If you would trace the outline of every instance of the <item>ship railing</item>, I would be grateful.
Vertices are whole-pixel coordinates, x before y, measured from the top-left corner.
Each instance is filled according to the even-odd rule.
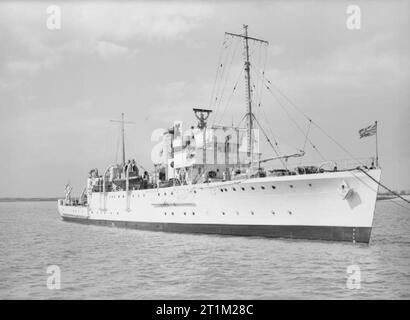
[[[331,160],[319,162],[303,162],[297,165],[290,165],[285,169],[268,169],[266,170],[269,176],[281,176],[285,175],[306,174],[311,174],[328,172],[343,171],[351,170],[359,167],[364,169],[375,168],[375,159],[367,157],[368,158],[346,159],[341,159]]]
[[[298,165],[290,166],[285,170],[292,174],[321,173],[325,172],[334,171],[342,171],[351,170],[359,167],[364,168],[375,168],[375,159],[367,157],[366,158],[346,159],[338,159],[319,162],[304,162]]]
[[[365,167],[369,168],[371,167],[375,167],[375,158],[371,157],[361,157],[363,158],[349,159],[337,159],[319,162],[304,162],[300,165],[295,167],[311,166],[315,166],[326,171],[334,171],[335,168],[337,171],[350,170],[359,167]]]

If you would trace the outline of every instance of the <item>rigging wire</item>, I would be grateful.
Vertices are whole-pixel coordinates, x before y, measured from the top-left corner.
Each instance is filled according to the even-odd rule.
[[[224,85],[221,92],[221,96],[218,102],[218,109],[221,104],[225,91],[226,85],[227,87],[227,81],[228,83],[230,73],[234,59],[235,58],[238,47],[239,41],[236,41],[236,43],[234,51],[233,51],[231,59],[229,65],[227,73],[225,80]]]
[[[275,141],[275,145],[278,147],[279,153],[280,151],[279,144],[275,138],[275,134],[273,132],[272,127],[273,127],[269,121],[266,113],[263,107],[261,108],[262,105],[261,100],[261,95],[259,101],[260,101],[258,105],[258,110],[260,110],[262,111],[264,115],[264,119],[267,125],[268,129],[269,130],[271,135]],[[262,88],[264,87],[262,86],[261,86]],[[258,78],[260,77],[255,77]]]
[[[304,137],[305,135],[305,133],[298,123],[290,114],[286,108],[282,103],[280,100],[273,92],[270,88],[269,86],[265,85],[266,87],[282,109],[287,115],[302,134]],[[322,154],[311,140],[310,138],[306,136],[307,141],[309,142],[312,147],[318,154],[322,159],[324,161],[326,161],[326,159]]]
[[[273,127],[269,121],[266,113],[264,109],[265,108],[259,108],[263,113],[264,117],[263,118],[267,125],[267,127],[270,132],[269,132],[275,143],[275,146],[278,148],[279,152],[280,153],[281,153],[278,141],[276,140],[275,135],[273,132],[272,127]],[[262,106],[262,105],[263,104],[259,105]]]
[[[267,79],[266,79],[268,83],[278,91],[291,105],[309,121],[309,126],[308,133],[312,123],[316,127],[327,137],[332,141],[341,149],[347,154],[348,154],[350,158],[356,161],[362,165],[365,165],[359,159],[355,157],[342,145],[322,128],[319,124],[315,122],[296,106],[296,104],[289,98],[278,88],[274,85]],[[410,201],[406,199],[383,184],[375,179],[364,170],[360,167],[357,167],[357,171],[358,170],[362,172],[372,180],[385,189],[391,193],[395,195],[407,203],[410,203]],[[399,203],[398,203],[392,199],[387,199],[391,202],[405,209],[410,211],[410,208],[406,207]],[[349,171],[364,184],[370,188],[364,181],[356,176],[353,172]],[[272,93],[273,93],[271,89],[266,85],[267,89]],[[306,135],[306,139],[310,141],[307,137],[308,132]],[[372,188],[371,189],[377,193],[377,191]],[[278,102],[280,105],[279,101]]]
[[[268,120],[268,118],[264,109],[262,107],[261,109],[264,116],[263,118],[265,121],[267,125],[271,135],[280,154],[281,152],[280,147],[278,142],[276,138],[275,139],[275,134],[273,132],[272,126]]]
[[[226,38],[222,46],[221,51],[221,58],[219,62],[218,63],[217,72],[217,76],[215,80],[215,88],[211,97],[210,109],[216,107],[216,102],[218,99],[218,94],[220,87],[221,80],[223,77],[224,72],[225,68],[225,61],[228,55],[229,49],[230,51],[230,45],[232,41],[232,37],[227,40]],[[229,40],[230,39],[231,40],[225,47],[225,42]],[[228,50],[225,49],[229,48]],[[216,112],[218,111],[217,109]]]
[[[264,129],[261,125],[258,120],[254,115],[253,117],[255,121],[256,121],[259,126],[259,127],[262,131],[262,132],[267,140],[267,141],[270,145],[274,151],[277,156],[280,156],[278,152],[277,151],[269,138]],[[279,159],[284,167],[286,168],[286,164],[285,164],[283,159]]]
[[[220,115],[220,120],[221,122],[223,118],[227,109],[230,104],[230,102],[235,91],[238,85],[240,79],[243,73],[244,69],[242,67],[241,70],[238,76],[235,84],[226,104],[225,105],[224,109],[221,116]],[[214,123],[213,124],[216,122],[214,120]],[[213,119],[215,120],[217,119]]]
[[[256,68],[257,71],[258,73],[261,68],[261,58],[262,46],[262,42],[259,42],[258,58]],[[260,81],[259,77],[257,77],[256,80],[256,88],[254,84],[255,90],[255,95],[256,93],[255,99],[255,103],[257,104],[259,99],[260,89],[259,91],[260,85],[259,87]],[[254,70],[256,69],[252,69],[250,70]],[[258,111],[260,111],[259,108]]]
[[[212,106],[215,106],[216,108],[214,115],[214,119],[215,119],[218,113],[220,105],[220,100],[222,99],[224,88],[225,90],[226,83],[225,81],[225,85],[222,89],[222,85],[224,78],[225,73],[227,69],[227,66],[231,52],[233,48],[232,43],[235,42],[236,44],[234,47],[234,51],[232,55],[231,62],[229,65],[229,70],[231,67],[234,54],[235,55],[237,48],[238,44],[238,40],[233,40],[224,48],[229,48],[225,56],[225,60],[221,63],[220,68],[222,68],[221,75],[219,80],[217,83],[217,87],[214,101],[213,102]],[[228,74],[227,79],[229,75],[230,74]]]
[[[309,120],[309,123],[305,139],[303,146],[303,147],[302,151],[305,152],[305,149],[307,140],[311,127],[312,122],[313,121]],[[302,163],[303,158],[301,157],[299,164],[300,166]]]
[[[262,74],[262,85],[260,87],[260,98],[259,105],[261,104],[262,100],[263,89],[263,85],[265,81],[265,76],[267,60],[268,48],[267,50],[268,46],[266,45],[265,44],[264,57],[264,62]]]
[[[121,138],[119,134],[117,137],[117,143],[116,152],[115,159],[115,163],[118,164],[118,155],[120,147],[120,140]]]
[[[279,144],[276,139],[272,129],[272,126],[269,121],[265,111],[264,108],[261,108],[262,104],[263,84],[264,84],[265,76],[265,72],[267,60],[267,45],[264,45],[264,50],[263,67],[261,71],[262,77],[258,76],[255,78],[257,79],[255,91],[257,92],[256,97],[256,101],[255,101],[258,107],[258,114],[260,114],[261,110],[264,116],[264,119],[267,125],[268,130],[270,133],[275,143],[275,145],[278,149],[279,153],[281,153],[280,149]],[[262,51],[262,42],[260,48],[260,54]],[[258,62],[258,67],[259,67],[259,63]],[[260,68],[258,68],[258,72],[259,70]],[[286,167],[285,164],[284,167]]]
[[[219,73],[221,62],[222,58],[223,50],[225,47],[225,43],[226,43],[228,39],[227,38],[225,34],[223,42],[220,49],[219,55],[217,68],[214,81],[212,90],[210,99],[209,106],[211,106],[213,102],[214,92],[215,94],[216,85]]]
[[[355,157],[342,145],[322,128],[319,124],[314,121],[309,117],[289,98],[276,86],[273,84],[267,79],[266,79],[269,84],[274,88],[287,100],[290,105],[294,107],[296,111],[297,111],[304,116],[307,120],[311,121],[313,125],[319,129],[325,136],[333,142],[342,150],[352,159],[356,161],[362,165],[365,165],[359,159]]]
[[[320,157],[323,161],[326,161],[326,159],[322,154],[317,147],[305,134],[304,130],[300,127],[299,123],[292,117],[287,109],[283,104],[279,98],[277,96],[265,82],[264,85],[269,92],[274,98],[282,109],[293,123],[296,127],[302,134],[304,136],[306,136],[306,139],[309,143],[311,146],[313,150],[315,150]],[[265,79],[270,85],[271,83],[268,79]],[[311,119],[307,117],[309,120]]]

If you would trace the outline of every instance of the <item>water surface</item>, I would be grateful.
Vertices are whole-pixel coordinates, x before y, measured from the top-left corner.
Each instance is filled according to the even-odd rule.
[[[22,202],[0,203],[0,298],[5,299],[292,299],[381,299],[410,299],[410,212],[389,201],[378,201],[371,244],[365,245],[346,243],[204,235],[176,234],[84,225],[64,222],[59,218],[55,202]],[[51,265],[57,265],[61,271],[61,290],[51,290],[47,288],[47,268]],[[347,284],[347,268],[351,265],[359,266],[361,279],[360,289],[348,289]]]

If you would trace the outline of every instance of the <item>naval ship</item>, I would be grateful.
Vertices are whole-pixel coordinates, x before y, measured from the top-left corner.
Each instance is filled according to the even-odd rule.
[[[249,41],[269,44],[264,40],[249,37],[246,25],[242,34],[225,33],[225,36],[238,37],[244,44],[244,71],[246,87],[246,112],[244,116],[247,125],[243,127],[209,125],[207,121],[212,109],[193,108],[198,124],[182,131],[182,122],[176,122],[168,129],[163,132],[152,172],[141,170],[135,162],[127,162],[125,156],[124,127],[124,113],[121,120],[122,140],[122,164],[110,164],[100,175],[97,169],[91,170],[84,190],[78,200],[71,197],[71,187],[66,184],[66,197],[58,200],[58,210],[63,220],[78,223],[156,231],[298,239],[342,241],[369,243],[370,239],[381,171],[377,161],[370,166],[364,165],[342,168],[336,164],[330,168],[323,165],[289,167],[288,160],[295,157],[304,157],[304,150],[294,154],[280,154],[264,159],[259,151],[259,123],[253,111],[254,104],[249,57]],[[271,161],[282,162],[283,168],[266,169],[262,166]]]

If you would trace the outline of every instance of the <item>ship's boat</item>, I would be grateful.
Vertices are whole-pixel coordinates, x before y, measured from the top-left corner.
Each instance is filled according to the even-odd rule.
[[[112,184],[113,184],[121,190],[125,190],[127,186],[127,179],[128,181],[128,186],[129,190],[132,190],[147,189],[148,181],[143,179],[141,176],[130,174],[128,178],[120,178],[114,179],[112,180]]]

